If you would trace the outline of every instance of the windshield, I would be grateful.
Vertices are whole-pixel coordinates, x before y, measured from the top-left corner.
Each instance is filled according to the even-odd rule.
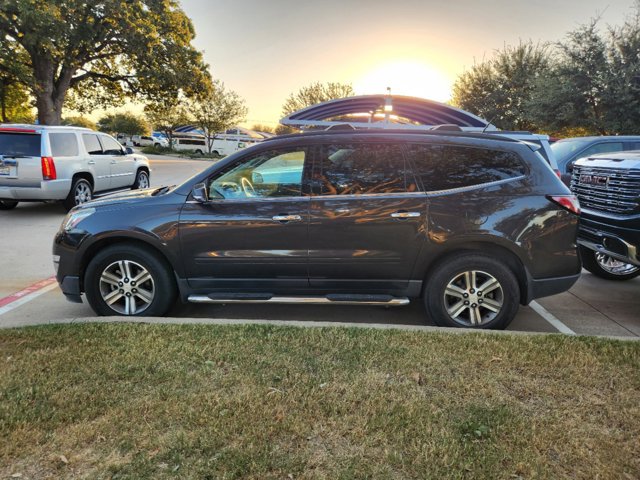
[[[40,157],[40,152],[41,136],[37,134],[11,133],[0,133],[0,155],[8,157],[17,156]]]
[[[555,155],[558,162],[561,163],[566,159],[572,156],[576,152],[581,150],[590,142],[583,140],[567,140],[565,141],[559,141],[552,144],[551,148]]]

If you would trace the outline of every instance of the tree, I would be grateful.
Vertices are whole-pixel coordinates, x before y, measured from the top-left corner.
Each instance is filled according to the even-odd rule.
[[[97,130],[96,123],[82,116],[71,116],[63,118],[62,123],[63,125],[67,125],[88,128],[93,130]]]
[[[516,47],[506,46],[501,50],[497,51],[491,59],[475,65],[469,70],[463,73],[456,81],[453,88],[453,104],[461,108],[484,118],[503,129],[516,130],[531,130],[537,127],[531,120],[528,109],[530,99],[536,87],[536,79],[546,76],[550,66],[550,54],[547,44],[535,44],[531,42],[520,42]]]
[[[27,89],[18,83],[13,82],[7,78],[0,75],[0,121],[6,123],[6,122],[23,123],[32,123],[34,119]]]
[[[193,117],[188,111],[183,102],[176,99],[165,99],[164,101],[160,101],[146,105],[144,110],[147,119],[154,129],[163,132],[168,139],[170,148],[173,148],[173,138],[175,130],[179,127],[192,123]]]
[[[343,84],[336,82],[331,82],[323,83],[317,82],[302,88],[297,92],[290,95],[285,102],[282,108],[282,115],[285,116],[291,113],[315,104],[335,99],[350,97],[354,95],[354,90],[350,84]]]
[[[226,89],[224,83],[216,79],[212,84],[212,88],[204,95],[196,97],[191,104],[191,111],[195,119],[195,124],[204,132],[207,143],[208,153],[211,153],[215,139],[217,133],[224,131],[228,128],[244,121],[247,114],[247,109],[243,99],[235,92]]]
[[[138,135],[148,135],[152,132],[148,122],[140,116],[126,112],[104,115],[98,122],[98,126],[99,130],[110,133],[122,133],[129,136]]]
[[[275,132],[275,128],[264,124],[255,124],[251,126],[251,130],[258,132],[269,133],[274,134]]]
[[[175,96],[180,92],[188,96],[207,88],[210,76],[201,54],[190,44],[194,37],[194,27],[175,0],[105,0],[98,2],[87,2],[83,0],[3,0],[0,6],[0,51],[15,51],[14,55],[0,55],[0,70],[11,73],[18,81],[28,87],[34,97],[40,124],[59,124],[64,104],[70,91],[81,92],[76,98],[87,102],[97,97],[112,103],[125,97],[153,100],[166,95]]]

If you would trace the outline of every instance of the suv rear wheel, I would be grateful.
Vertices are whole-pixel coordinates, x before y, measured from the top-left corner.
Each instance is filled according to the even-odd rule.
[[[605,254],[581,247],[581,255],[584,268],[593,274],[597,276],[605,279],[622,281],[632,279],[640,275],[640,267],[617,260]]]
[[[63,202],[64,207],[69,210],[76,206],[86,203],[93,199],[93,189],[91,184],[87,179],[80,177],[74,179],[71,189],[67,197]]]
[[[428,317],[440,326],[491,329],[504,329],[514,318],[519,308],[520,294],[518,283],[512,271],[499,261],[492,257],[476,254],[466,254],[456,257],[451,257],[440,263],[430,275],[425,288],[424,301]]]
[[[175,301],[176,295],[176,288],[172,273],[166,263],[155,254],[134,245],[118,244],[107,248],[98,253],[87,267],[84,281],[87,300],[97,314],[105,316],[113,315],[130,316],[161,316],[167,313]]]

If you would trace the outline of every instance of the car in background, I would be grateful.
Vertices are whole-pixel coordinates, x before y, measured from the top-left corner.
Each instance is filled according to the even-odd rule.
[[[131,148],[125,148],[111,136],[85,128],[60,126],[0,124],[0,210],[14,209],[20,202],[59,200],[68,209],[90,201],[94,196],[125,189],[141,189],[150,187],[150,169],[148,159],[142,155],[134,154]]]
[[[571,189],[579,199],[582,210],[578,238],[584,267],[593,274],[603,278],[615,280],[627,280],[640,276],[640,151],[633,151],[594,155],[577,160],[574,165],[571,183]]]
[[[140,147],[152,146],[157,148],[162,147],[169,147],[169,142],[165,137],[155,136],[136,135],[132,136],[133,146],[142,146]]]
[[[553,151],[561,173],[566,184],[570,183],[573,166],[577,160],[601,153],[609,153],[636,150],[640,150],[640,136],[592,136],[588,137],[576,137],[559,140],[551,144],[551,150]]]
[[[417,298],[426,308],[425,318],[442,326],[504,329],[516,315],[519,305],[570,289],[582,271],[576,243],[579,210],[576,199],[531,144],[499,136],[458,132],[424,132],[405,130],[321,131],[275,137],[230,155],[178,186],[159,188],[138,194],[118,194],[73,210],[63,222],[54,240],[53,252],[58,282],[69,301],[82,301],[83,293],[97,315],[154,316],[167,314],[176,299],[194,303],[285,303],[315,305],[354,305],[402,306]]]

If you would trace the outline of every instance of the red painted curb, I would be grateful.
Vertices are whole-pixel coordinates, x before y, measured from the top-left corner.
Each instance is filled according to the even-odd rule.
[[[0,308],[10,304],[26,296],[50,285],[56,281],[56,277],[53,276],[35,283],[19,291],[1,299],[0,300]]]

